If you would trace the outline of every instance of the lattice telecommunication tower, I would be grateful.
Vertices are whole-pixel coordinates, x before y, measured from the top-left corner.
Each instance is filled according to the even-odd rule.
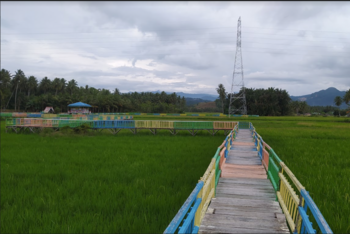
[[[237,36],[236,51],[234,69],[233,73],[231,90],[230,97],[229,112],[229,116],[238,113],[246,116],[247,112],[246,102],[245,91],[244,83],[243,68],[242,54],[241,47],[241,17],[239,17],[238,21],[237,32]],[[235,88],[233,87],[237,87],[237,94],[234,94]],[[240,89],[243,92],[239,93]]]

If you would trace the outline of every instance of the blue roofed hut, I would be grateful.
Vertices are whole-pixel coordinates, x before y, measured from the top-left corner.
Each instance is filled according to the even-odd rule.
[[[81,102],[75,102],[77,103],[69,104],[68,107],[68,113],[73,114],[90,114],[91,112],[90,108],[92,107],[91,105]]]

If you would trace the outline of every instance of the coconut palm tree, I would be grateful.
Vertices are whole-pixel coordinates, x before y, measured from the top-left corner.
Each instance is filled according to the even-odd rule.
[[[28,79],[27,85],[28,97],[30,97],[30,93],[31,91],[36,89],[38,85],[38,81],[37,81],[36,77],[32,76],[31,75]]]
[[[336,96],[334,100],[335,105],[338,107],[338,110],[340,106],[342,104],[343,100],[340,96]],[[340,118],[340,111],[339,109],[338,112]]]
[[[40,82],[40,85],[39,86],[41,90],[42,90],[45,95],[47,92],[51,87],[51,80],[47,78],[49,77],[44,77]]]
[[[222,106],[222,113],[224,113],[224,102],[226,98],[226,94],[227,95],[225,91],[225,89],[223,85],[224,84],[219,84],[217,89],[216,87],[216,90],[219,95],[219,99],[221,100]]]
[[[57,96],[57,92],[58,92],[61,86],[61,82],[60,78],[55,78],[52,82],[52,87],[55,91],[55,96]]]
[[[343,101],[348,105],[349,105],[350,108],[350,88],[345,94],[343,98]]]
[[[18,69],[15,73],[15,74],[12,81],[13,83],[13,87],[16,87],[15,98],[15,111],[18,109],[16,109],[17,107],[17,93],[18,87],[21,81],[22,80],[26,79],[24,72],[22,70]]]
[[[67,85],[67,89],[69,92],[72,97],[73,92],[77,87],[77,82],[73,79],[69,81]]]

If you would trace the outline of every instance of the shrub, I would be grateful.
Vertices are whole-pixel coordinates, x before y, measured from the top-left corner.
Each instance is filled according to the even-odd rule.
[[[73,128],[73,131],[78,134],[83,134],[87,133],[90,128],[92,128],[87,124],[81,124],[83,125]]]

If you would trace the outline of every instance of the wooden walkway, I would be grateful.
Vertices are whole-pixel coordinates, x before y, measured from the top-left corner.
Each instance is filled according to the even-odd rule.
[[[216,189],[216,197],[212,199],[207,211],[201,222],[199,229],[199,233],[290,233],[286,223],[285,215],[283,213],[276,198],[276,194],[271,183],[267,178],[267,175],[259,157],[253,139],[252,134],[250,130],[240,129],[235,140],[223,165],[220,179]]]

